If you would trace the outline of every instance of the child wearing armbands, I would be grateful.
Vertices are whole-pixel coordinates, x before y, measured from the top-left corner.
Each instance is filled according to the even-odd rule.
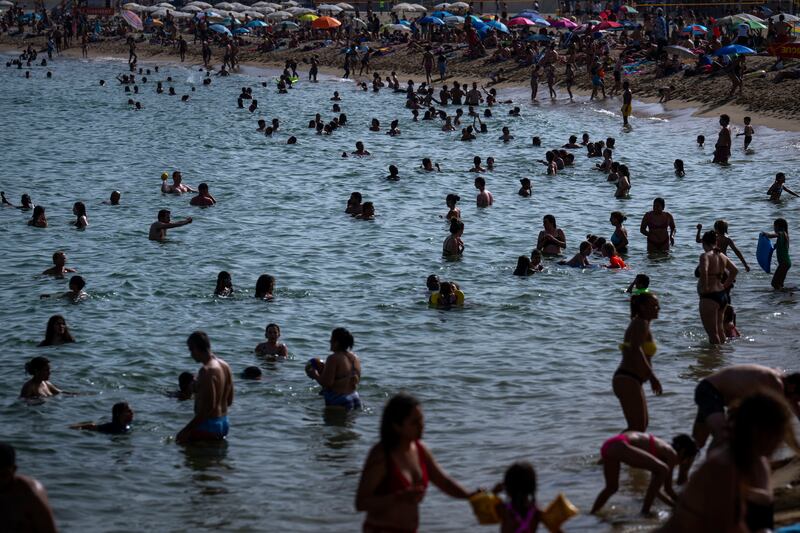
[[[525,533],[537,531],[541,518],[541,513],[536,504],[536,475],[533,466],[527,462],[518,462],[511,465],[507,470],[504,477],[504,481],[496,486],[492,492],[496,493],[505,491],[509,499],[507,503],[499,501],[496,506],[497,514],[501,521],[500,533]]]

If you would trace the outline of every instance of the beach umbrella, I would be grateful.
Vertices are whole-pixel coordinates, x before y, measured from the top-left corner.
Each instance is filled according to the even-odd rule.
[[[410,32],[411,30],[410,26],[408,26],[401,24],[392,24],[387,27],[392,31],[406,31]]]
[[[252,10],[256,11],[265,15],[268,14],[272,13],[276,11],[275,9],[267,6],[259,6],[255,7],[251,7]]]
[[[470,20],[473,27],[478,28],[483,27],[486,23],[483,21],[478,17],[474,15],[470,15],[466,18]]]
[[[286,7],[296,7],[300,5],[299,3],[293,0],[287,0],[281,2],[281,6]]]
[[[460,2],[451,3],[448,7],[448,9],[461,11],[465,11],[468,10],[470,6],[465,2],[464,2],[458,1]]]
[[[121,13],[122,18],[133,28],[139,31],[143,31],[143,24],[139,16],[129,10],[123,10]]]
[[[450,16],[454,16],[453,14],[447,11],[435,11],[431,13],[430,12],[430,16],[437,17],[441,19],[443,19]]]
[[[316,7],[319,12],[328,12],[333,14],[337,14],[343,11],[343,9],[336,5],[330,4],[321,4]]]
[[[800,17],[786,13],[779,13],[768,18],[775,23],[779,22],[779,17],[782,15],[784,18],[784,22],[789,23],[794,23],[800,21]]]
[[[188,4],[189,5],[193,5],[205,10],[206,9],[211,9],[212,5],[208,3],[200,1],[195,1]]]
[[[191,13],[187,13],[179,11],[173,11],[171,13],[174,18],[181,19],[190,19],[194,17],[195,16]]]
[[[756,51],[742,45],[734,44],[719,48],[712,54],[719,56],[739,54],[743,55],[756,54]]]
[[[251,7],[244,4],[236,2],[235,2],[230,5],[234,6],[231,9],[235,11],[243,12],[249,10],[250,8]]]
[[[233,9],[233,7],[231,3],[227,2],[221,2],[214,5],[215,8],[221,10],[225,10],[227,11]]]
[[[312,22],[320,17],[316,15],[311,13],[307,13],[298,17],[298,20],[305,22]]]
[[[237,35],[246,34],[250,34],[251,32],[248,28],[242,27],[235,29],[232,33]]]
[[[267,27],[268,25],[264,22],[260,20],[255,20],[248,22],[245,27],[252,28],[258,28]]]
[[[176,10],[175,6],[169,3],[165,2],[163,3],[156,4],[160,7],[162,7],[166,9],[174,11]]]
[[[543,17],[538,12],[534,11],[524,11],[520,13],[515,16],[520,17],[528,18],[532,20],[537,19],[542,19]]]
[[[367,26],[366,22],[360,19],[356,18],[351,20],[352,25],[355,27],[363,28],[367,28]]]
[[[198,13],[203,11],[200,7],[193,5],[187,5],[182,8],[181,11],[189,13]]]
[[[227,35],[230,36],[232,35],[231,31],[226,27],[220,24],[213,24],[209,26],[209,29],[217,33],[222,33]]]
[[[508,27],[504,24],[496,20],[491,20],[487,22],[486,21],[486,25],[500,32],[505,33],[509,33]]]
[[[751,29],[756,30],[760,30],[767,29],[768,26],[760,22],[753,20],[746,20],[745,22]]]
[[[7,0],[1,0],[0,3],[0,7],[12,7],[14,4],[11,2]]]
[[[464,17],[458,16],[457,15],[453,15],[444,18],[444,22],[449,26],[454,26],[459,25],[464,23],[465,21]]]
[[[420,19],[418,23],[422,25],[445,25],[444,21],[440,18],[435,17],[431,16],[427,16]]]
[[[277,21],[291,18],[292,16],[291,14],[285,11],[276,11],[266,15],[265,18],[269,20],[277,20]]]
[[[599,24],[592,29],[595,31],[600,31],[612,29],[622,28],[622,25],[616,22],[610,21],[604,21]]]
[[[284,10],[288,13],[289,13],[294,16],[297,16],[311,12],[312,13],[314,13],[314,11],[307,8],[299,7],[300,6],[297,6],[293,7],[289,7]]]
[[[550,36],[538,34],[534,34],[529,36],[526,40],[528,41],[532,41],[549,42],[553,40]]]
[[[415,12],[419,12],[422,13],[427,12],[427,8],[419,4],[411,4],[411,6]]]
[[[414,10],[409,3],[400,3],[396,5],[392,8],[393,13],[394,12],[409,11],[414,11]]]
[[[522,27],[527,26],[535,26],[535,23],[531,20],[527,18],[523,17],[515,17],[508,21],[508,26]]]
[[[341,22],[337,19],[330,17],[324,16],[320,17],[312,22],[311,27],[314,29],[323,29],[323,30],[336,28],[341,26]]]
[[[122,6],[123,9],[131,11],[142,11],[143,8],[144,7],[136,3],[127,3]],[[7,2],[7,4],[12,5],[11,3],[6,0],[2,0],[1,2],[0,0],[0,6],[6,6],[3,2]]]
[[[559,18],[559,19],[551,23],[551,26],[555,28],[563,28],[572,30],[578,27],[578,24],[566,18]]]
[[[639,13],[635,8],[626,5],[619,8],[623,11],[629,14],[637,14]]]
[[[355,11],[355,8],[351,5],[347,3],[343,2],[342,2],[335,4],[335,5],[345,11]]]
[[[697,24],[692,24],[683,28],[683,33],[691,33],[696,35],[708,33],[708,29],[704,26]]]
[[[243,14],[248,16],[253,19],[263,19],[265,15],[265,14],[260,12],[251,10],[248,10],[243,12]]]
[[[751,20],[756,22],[763,23],[765,22],[765,20],[754,15],[746,13],[741,13],[736,15],[735,16],[735,17],[746,20]]]
[[[445,11],[450,8],[451,4],[449,3],[441,3],[434,6],[434,9],[440,11]]]
[[[548,21],[542,18],[536,18],[531,20],[538,26],[546,27],[550,27],[552,25]]]
[[[666,52],[680,56],[690,58],[695,58],[698,56],[693,51],[685,47],[672,45],[674,46],[666,46],[664,49]]]
[[[290,21],[284,21],[279,24],[281,30],[288,31],[295,31],[299,29],[299,25],[297,23]]]

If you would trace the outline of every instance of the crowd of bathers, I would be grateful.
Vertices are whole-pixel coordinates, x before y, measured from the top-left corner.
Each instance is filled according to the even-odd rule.
[[[728,366],[702,380],[696,387],[697,416],[690,433],[666,441],[647,432],[649,420],[645,382],[657,396],[664,392],[652,364],[657,348],[650,324],[659,317],[659,301],[646,274],[638,274],[629,287],[631,319],[620,346],[621,362],[611,379],[611,388],[620,402],[622,432],[606,440],[599,448],[606,483],[590,511],[597,514],[617,490],[621,463],[652,473],[641,511],[649,513],[656,498],[675,508],[662,531],[758,531],[772,526],[771,490],[768,458],[775,451],[789,426],[790,415],[800,416],[800,374],[788,374],[758,365]],[[468,491],[446,474],[420,439],[425,425],[420,402],[403,392],[391,398],[383,410],[379,443],[368,453],[357,491],[356,508],[367,513],[364,531],[415,531],[419,522],[419,504],[430,481],[451,497],[469,499],[486,513],[505,530],[535,531],[540,523],[550,526],[554,512],[537,506],[535,469],[528,463],[514,463],[493,491]],[[178,444],[224,440],[229,430],[227,411],[233,401],[233,375],[227,363],[214,355],[208,335],[198,330],[187,338],[187,349],[201,367],[197,374],[182,372],[174,396],[182,400],[195,399],[195,417],[175,436]],[[725,254],[730,247],[748,272],[750,267],[728,234],[726,221],[717,220],[712,231],[703,232],[699,224],[695,241],[703,248],[697,269],[700,316],[711,344],[721,344],[738,333],[731,295],[739,270]],[[543,228],[531,253],[519,256],[513,275],[525,277],[560,267],[625,269],[630,235],[625,227],[626,215],[618,209],[610,213],[609,222],[614,229],[609,238],[588,234],[570,259],[561,259],[568,239],[552,214],[543,216]],[[307,376],[319,383],[326,408],[349,412],[362,408],[358,391],[362,363],[353,351],[354,338],[346,328],[335,328],[330,335],[330,355],[324,360],[313,358],[304,366]],[[630,170],[615,159],[619,149],[614,138],[593,142],[585,132],[579,144],[577,134],[546,153],[545,175],[555,176],[567,167],[580,165],[574,151],[586,148],[588,158],[602,157],[602,162],[591,166],[617,186],[616,198],[625,198],[630,190]],[[374,93],[386,88],[404,96],[415,128],[417,122],[439,120],[447,132],[460,125],[464,112],[448,113],[449,107],[433,97],[434,85],[409,81],[402,90],[394,73],[383,82],[377,72],[372,82]],[[650,254],[668,254],[674,243],[676,226],[663,198],[657,198],[641,220],[640,229]],[[485,103],[484,119],[500,106],[495,88],[482,94],[474,83],[472,89],[448,93],[447,100],[459,107],[462,92],[474,125],[461,130],[462,141],[489,131],[476,108]],[[462,197],[452,192],[445,197],[447,207],[442,256],[456,262],[467,250],[463,237],[466,224],[457,205]],[[19,396],[36,401],[64,392],[51,383],[49,359],[39,355],[24,365],[30,376]],[[446,310],[466,304],[460,284],[430,275],[426,281],[430,306]],[[196,193],[189,205],[206,208],[218,205],[205,182],[196,189],[184,183],[180,171],[161,174],[163,195]],[[71,274],[68,293],[42,296],[82,300],[87,281],[67,265],[66,253],[57,251],[44,275],[60,277]],[[788,222],[777,218],[768,237],[776,239],[778,266],[771,284],[780,290],[790,266]],[[77,424],[73,428],[108,433],[130,432],[135,412],[125,401],[113,405],[111,422]],[[272,322],[265,327],[265,341],[254,347],[257,356],[285,360],[289,350],[280,340],[280,327]],[[318,112],[307,127],[327,136],[348,124],[338,90],[331,99],[337,117],[325,124]],[[63,316],[54,314],[48,321],[42,347],[75,342]],[[168,209],[161,209],[149,230],[149,240],[165,242],[167,230],[191,224],[192,217],[173,222]],[[28,226],[47,228],[45,209],[25,193],[17,206],[2,195],[3,205],[32,213]],[[344,213],[368,222],[375,218],[375,206],[356,190],[347,201]],[[477,208],[491,209],[495,201],[483,175],[474,177]],[[214,295],[222,299],[236,296],[231,272],[221,271],[217,277]],[[275,278],[265,273],[256,280],[255,298],[274,299]],[[75,228],[89,231],[88,210],[83,202],[74,202]],[[270,122],[259,119],[256,133],[270,136],[284,130],[277,117]],[[475,157],[470,172],[484,174],[495,169],[496,159]],[[117,77],[125,91],[139,93],[134,62],[130,73]],[[0,469],[14,470],[13,448],[0,445]],[[250,88],[244,86],[237,98],[240,109],[248,99],[251,114],[259,109]],[[780,173],[767,195],[777,201],[782,191],[796,194],[785,186],[785,176]],[[705,460],[690,476],[690,466],[711,435],[713,439]],[[529,177],[520,179],[519,197],[528,199],[534,194]],[[730,140],[729,119],[723,115],[718,145]],[[299,89],[284,71],[277,93]],[[711,492],[708,487],[728,479],[737,490]],[[239,375],[245,379],[260,379],[261,369],[249,366]],[[357,142],[355,151],[342,157],[370,157],[362,141]],[[425,157],[422,170],[435,173],[441,166]],[[123,200],[120,191],[113,191],[106,203],[115,207]],[[390,165],[387,181],[402,180],[398,167]],[[396,119],[385,133],[391,136],[402,135]],[[515,138],[505,126],[499,140],[505,144]],[[673,488],[673,476],[678,469],[677,483],[686,485],[679,495]],[[380,122],[376,117],[368,129],[380,133]],[[674,164],[678,176],[685,174],[682,160]],[[366,84],[356,86],[355,99],[366,90]],[[508,115],[520,117],[519,107],[513,107]],[[541,139],[533,136],[532,145],[541,146]],[[290,135],[288,144],[295,144],[298,138]],[[507,503],[496,494],[507,493]],[[160,83],[155,92],[165,94]]]

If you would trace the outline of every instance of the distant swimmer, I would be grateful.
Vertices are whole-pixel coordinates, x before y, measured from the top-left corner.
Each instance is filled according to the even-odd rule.
[[[131,430],[131,425],[134,418],[134,413],[127,402],[118,402],[112,406],[112,421],[103,424],[89,423],[76,424],[69,427],[72,429],[96,431],[100,433],[116,435],[129,433]]]
[[[357,389],[361,376],[361,364],[356,354],[351,351],[354,345],[354,338],[346,328],[339,328],[333,329],[330,340],[330,354],[323,363],[318,359],[313,359],[306,367],[307,375],[321,385],[326,407],[342,408],[347,411],[363,407]]]
[[[226,271],[221,271],[218,275],[215,288],[214,295],[220,297],[229,297],[233,295],[234,291],[232,283],[232,279],[230,273]]]
[[[40,347],[61,345],[67,343],[72,343],[76,341],[69,331],[65,319],[60,315],[52,315],[47,324],[45,338],[37,345]]]
[[[33,208],[32,216],[26,225],[39,228],[47,228],[48,224],[45,212],[44,206],[38,205]]]
[[[193,188],[183,183],[182,182],[182,175],[180,171],[174,171],[172,175],[173,184],[169,185],[166,181],[169,175],[165,172],[161,175],[162,182],[161,189],[162,193],[181,194],[189,192],[198,192]]]
[[[58,251],[53,254],[52,259],[54,266],[42,272],[42,275],[57,277],[64,277],[65,274],[76,272],[76,269],[65,266],[67,259],[66,254],[62,251]]]
[[[110,205],[114,206],[119,205],[121,197],[121,193],[120,192],[115,190],[111,194],[109,200],[102,203],[105,205]]]
[[[190,200],[190,205],[194,206],[198,206],[205,207],[216,205],[216,200],[209,192],[209,186],[205,183],[201,183],[198,187],[198,194]]]
[[[275,283],[275,279],[272,275],[262,274],[257,280],[255,291],[255,299],[272,300],[274,297]]]
[[[72,300],[74,303],[84,299],[88,296],[83,290],[86,284],[85,280],[82,276],[76,275],[70,278],[68,286],[69,290],[68,291],[57,296],[57,297]],[[40,298],[48,298],[53,295],[48,294],[43,294]]]
[[[193,397],[196,386],[196,380],[195,375],[189,372],[182,372],[178,378],[178,390],[167,394],[168,396],[173,397],[181,401],[189,400]]]
[[[371,156],[370,152],[366,150],[362,141],[358,141],[357,143],[356,141],[356,150],[351,154],[358,157],[360,157]]]
[[[192,223],[192,218],[190,217],[174,223],[170,222],[171,218],[171,211],[163,209],[158,212],[158,220],[151,225],[149,231],[149,240],[160,241],[164,241],[166,238],[167,230]]]
[[[55,396],[63,392],[55,386],[49,381],[51,373],[50,362],[48,358],[41,356],[33,358],[25,364],[25,369],[26,373],[32,376],[23,386],[20,393],[20,398],[27,399],[35,399]]]
[[[228,433],[229,429],[227,414],[229,407],[233,404],[234,394],[233,379],[231,370],[227,363],[213,354],[208,335],[202,331],[195,331],[187,338],[187,346],[193,359],[202,365],[197,376],[194,411],[194,416],[176,436],[177,443],[182,444],[201,441],[219,441],[224,439]]]
[[[267,356],[275,358],[288,358],[288,351],[287,347],[284,343],[280,343],[279,340],[281,333],[280,327],[277,324],[271,323],[266,325],[265,333],[266,342],[262,342],[255,347],[255,354],[261,356]]]
[[[55,533],[57,531],[52,511],[50,507],[45,489],[40,482],[33,478],[17,474],[16,457],[14,448],[9,444],[0,442],[0,531],[21,532]]]
[[[0,197],[2,200],[2,205],[7,207],[11,207],[22,210],[30,210],[34,208],[31,198],[28,194],[22,194],[21,199],[21,205],[17,206],[10,203],[5,196],[4,192],[0,192]]]
[[[73,214],[77,217],[73,225],[78,229],[85,229],[88,225],[88,220],[86,207],[83,202],[75,202],[73,208]]]
[[[479,192],[476,198],[477,207],[482,208],[488,207],[493,205],[493,195],[486,188],[486,182],[484,178],[479,176],[475,178],[474,183],[475,188],[478,189]]]

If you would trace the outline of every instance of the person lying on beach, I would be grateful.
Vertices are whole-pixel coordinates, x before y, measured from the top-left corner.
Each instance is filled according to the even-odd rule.
[[[599,512],[611,496],[618,491],[620,468],[622,464],[650,471],[651,477],[641,510],[642,514],[649,514],[656,496],[672,508],[678,497],[672,486],[672,478],[675,467],[693,459],[697,453],[697,447],[689,435],[681,434],[674,438],[671,445],[653,435],[636,431],[625,431],[606,440],[600,450],[604,472],[605,486],[598,495],[591,509],[591,515]]]
[[[110,434],[122,434],[129,433],[131,429],[131,424],[134,418],[134,413],[127,402],[118,402],[112,406],[112,421],[104,424],[97,424],[92,422],[77,424],[70,426],[71,429],[96,431],[101,433]]]
[[[58,251],[53,254],[52,259],[54,266],[42,272],[42,275],[57,277],[64,277],[64,274],[76,272],[76,269],[64,266],[67,260],[66,254],[62,251]]]
[[[149,240],[160,241],[164,241],[166,238],[167,230],[170,229],[180,227],[192,223],[192,218],[190,217],[177,222],[171,222],[171,211],[163,209],[158,212],[158,220],[151,225],[149,231]]]
[[[784,191],[796,197],[800,197],[799,195],[787,187],[785,185],[785,174],[782,172],[778,172],[776,176],[775,180],[768,190],[767,193],[770,201],[776,202],[780,200],[782,192]]]

